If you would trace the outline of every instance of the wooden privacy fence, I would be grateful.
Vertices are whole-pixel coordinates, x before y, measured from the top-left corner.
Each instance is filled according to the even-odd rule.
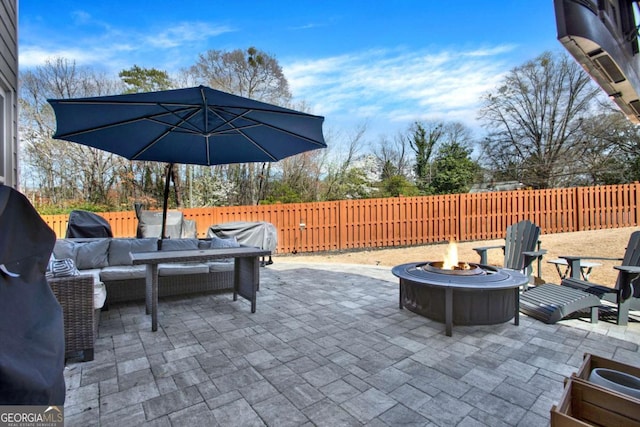
[[[507,226],[520,220],[529,219],[540,226],[543,234],[637,226],[640,222],[638,207],[640,183],[622,185],[536,190],[523,190],[486,193],[351,200],[328,202],[181,209],[185,218],[196,221],[198,237],[205,237],[210,225],[238,221],[265,221],[274,224],[278,232],[277,253],[313,252],[417,245],[451,240],[462,241],[499,239],[503,237]],[[134,210],[99,214],[108,220],[116,237],[132,237],[136,235],[137,221]],[[61,237],[65,236],[68,215],[44,215],[42,219]]]

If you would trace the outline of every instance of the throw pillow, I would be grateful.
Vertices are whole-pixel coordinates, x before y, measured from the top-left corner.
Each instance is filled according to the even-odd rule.
[[[48,277],[55,277],[53,278],[76,276],[80,274],[74,263],[72,259],[66,258],[68,259],[54,259],[50,261],[50,270],[47,274]]]
[[[53,277],[53,273],[52,268],[53,263],[56,259],[53,253],[52,251],[52,253],[46,267],[45,274],[46,278],[50,278]]]

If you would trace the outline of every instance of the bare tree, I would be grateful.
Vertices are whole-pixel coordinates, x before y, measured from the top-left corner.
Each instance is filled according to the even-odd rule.
[[[316,150],[305,152],[282,160],[274,165],[274,179],[270,181],[264,189],[264,200],[271,202],[312,202],[320,200],[322,186],[321,185],[322,169],[326,155],[326,150]]]
[[[413,175],[411,158],[409,154],[410,149],[409,140],[403,132],[398,132],[391,140],[386,136],[382,136],[374,147],[372,151],[378,162],[381,167],[381,179],[389,178],[393,175],[401,175],[410,180]]]
[[[213,88],[257,100],[287,107],[291,101],[291,95],[288,84],[281,67],[275,57],[263,51],[251,47],[245,50],[236,49],[232,51],[210,50],[200,55],[196,63],[183,73],[182,79],[197,84],[203,84]],[[268,163],[246,163],[244,164],[218,166],[233,184],[235,189],[230,195],[230,204],[258,204],[265,196],[271,177],[272,165]]]
[[[568,184],[595,185],[624,183],[637,180],[640,175],[637,171],[637,167],[640,156],[640,127],[632,123],[617,109],[613,110],[603,105],[601,112],[584,118],[581,129],[584,148],[580,163],[583,167],[579,171],[584,179],[576,180]]]
[[[566,175],[567,168],[574,171],[584,147],[580,129],[583,124],[580,118],[586,116],[600,90],[574,60],[565,55],[556,55],[546,52],[535,59],[511,70],[497,90],[484,96],[480,117],[489,133],[483,144],[486,156],[485,161],[494,169],[512,175],[528,186],[535,188],[547,188],[556,186],[561,182],[560,177]]]
[[[76,199],[98,204],[109,204],[108,196],[115,183],[115,177],[122,162],[119,157],[111,154],[74,143],[51,139],[56,125],[53,110],[47,102],[48,98],[65,98],[95,96],[118,93],[121,89],[119,83],[94,70],[77,67],[75,62],[62,58],[46,61],[45,65],[21,72],[20,79],[21,83],[19,96],[20,110],[19,122],[22,148],[25,158],[23,172],[30,174],[29,184],[38,188],[44,197],[54,203],[59,203],[67,199]]]
[[[323,200],[337,200],[347,198],[347,189],[350,185],[350,180],[359,179],[358,173],[354,174],[351,168],[352,164],[356,159],[360,153],[364,144],[364,137],[367,129],[366,124],[361,124],[352,131],[345,139],[347,143],[345,150],[338,153],[335,147],[331,149],[335,156],[333,160],[328,162],[324,184],[324,193],[322,197]]]
[[[245,50],[236,49],[232,51],[210,50],[200,55],[196,63],[188,71],[195,81],[213,88],[250,98],[285,106],[291,101],[291,95],[288,84],[281,67],[276,58],[263,51],[251,47]]]

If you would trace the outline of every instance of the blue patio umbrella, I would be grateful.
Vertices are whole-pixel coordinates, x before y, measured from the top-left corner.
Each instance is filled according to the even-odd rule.
[[[164,198],[162,236],[164,237],[170,173],[174,163],[202,165],[214,165],[253,162],[272,162],[307,151],[326,147],[322,131],[323,117],[289,109],[216,90],[203,86],[190,88],[153,92],[97,97],[48,100],[56,114],[57,128],[54,138],[71,141],[117,154],[131,160],[159,161],[169,163]]]

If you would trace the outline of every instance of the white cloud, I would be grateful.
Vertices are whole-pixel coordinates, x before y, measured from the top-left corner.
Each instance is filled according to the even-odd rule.
[[[461,121],[471,127],[477,127],[475,120],[481,95],[495,86],[513,65],[507,63],[506,54],[513,50],[514,46],[504,45],[464,51],[432,51],[374,50],[346,55],[310,60],[293,61],[282,66],[295,96],[306,101],[316,114],[324,115],[328,122],[334,117],[351,117],[354,124],[369,119],[395,126],[405,126],[416,120],[437,119]]]
[[[172,66],[179,68],[179,61],[198,44],[205,44],[208,39],[235,30],[226,25],[216,25],[200,22],[182,22],[160,31],[150,31],[143,33],[132,30],[119,29],[96,23],[96,29],[87,36],[80,37],[64,34],[53,40],[20,41],[19,62],[22,67],[32,67],[42,65],[49,59],[60,57],[73,60],[79,65],[94,66],[116,72],[125,67],[129,67],[135,64],[164,68]],[[74,14],[75,22],[94,23],[90,15],[76,10]]]
[[[385,128],[404,127],[414,121],[435,118],[446,120],[459,120],[474,127],[480,95],[496,86],[506,71],[517,64],[508,64],[509,55],[517,48],[513,44],[464,49],[440,49],[434,48],[410,51],[406,49],[375,49],[321,58],[306,59],[300,58],[281,63],[293,94],[308,105],[313,113],[326,116],[327,123],[360,123],[383,124]],[[135,29],[116,28],[108,24],[97,22],[87,12],[75,11],[73,17],[75,24],[81,26],[91,25],[93,29],[88,36],[79,37],[71,33],[57,34],[56,39],[20,40],[20,67],[27,68],[44,64],[46,60],[60,57],[73,60],[79,65],[95,66],[115,73],[134,64],[158,68],[173,72],[190,63],[211,44],[206,42],[222,34],[237,31],[233,27],[197,21],[176,23],[143,33]]]
[[[87,12],[79,10],[76,10],[71,13],[73,20],[76,24],[84,25],[89,24],[92,22],[92,16]]]
[[[57,58],[63,58],[75,61],[79,65],[95,64],[105,60],[112,54],[103,50],[89,50],[81,48],[53,49],[49,50],[35,46],[20,47],[19,58],[19,64],[21,68],[29,68],[43,65],[49,60]]]
[[[204,40],[229,32],[235,31],[232,27],[224,26],[217,26],[202,22],[184,22],[176,24],[165,30],[153,35],[144,37],[145,41],[155,48],[174,48],[182,45],[188,42]]]

